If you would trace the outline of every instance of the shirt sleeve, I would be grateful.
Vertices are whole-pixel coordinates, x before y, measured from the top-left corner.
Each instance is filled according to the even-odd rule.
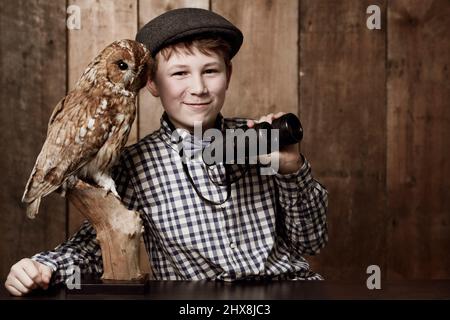
[[[328,240],[327,224],[326,218],[328,203],[328,193],[325,187],[312,177],[310,164],[302,154],[304,162],[302,167],[296,172],[288,174],[282,174],[276,173],[274,176],[275,182],[278,188],[278,196],[279,206],[283,214],[286,233],[287,237],[292,249],[301,254],[308,254],[312,255],[316,254],[324,247]]]
[[[86,220],[81,226],[79,230],[67,241],[57,246],[54,250],[41,252],[30,258],[52,268],[54,272],[51,281],[52,285],[60,283],[64,281],[76,271],[76,266],[82,274],[88,273],[97,275],[101,275],[103,271],[101,252],[100,248],[96,239],[96,234],[90,223]]]
[[[45,251],[32,256],[31,259],[46,265],[54,270],[51,281],[51,286],[66,281],[68,277],[73,275],[77,267],[82,274],[88,273],[99,276],[103,273],[103,267],[101,251],[99,244],[96,238],[96,232],[89,222],[85,220],[78,231],[67,241],[59,245],[53,250]],[[119,162],[112,170],[111,175],[116,184],[116,188],[125,206],[134,210],[137,206],[137,199],[129,177],[128,171],[125,166],[125,161],[122,155]]]
[[[116,184],[116,189],[118,193],[121,198],[122,203],[130,210],[137,211],[139,210],[139,203],[137,195],[134,187],[132,182],[131,175],[133,163],[127,153],[128,152],[123,152],[120,158],[119,164],[113,167],[111,175]]]

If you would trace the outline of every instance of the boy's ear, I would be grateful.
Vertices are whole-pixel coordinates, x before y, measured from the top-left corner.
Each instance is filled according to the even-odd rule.
[[[149,78],[146,85],[147,88],[154,97],[159,97],[159,92],[156,85],[155,81],[154,81],[150,78]]]
[[[228,89],[231,78],[232,72],[232,64],[231,61],[227,67],[227,84],[226,89]]]

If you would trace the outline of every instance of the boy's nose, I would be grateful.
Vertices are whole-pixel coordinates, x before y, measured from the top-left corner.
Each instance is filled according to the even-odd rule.
[[[195,76],[197,77],[193,77],[191,85],[189,90],[191,94],[198,95],[206,94],[208,92],[206,84],[205,85],[204,81],[201,76]]]

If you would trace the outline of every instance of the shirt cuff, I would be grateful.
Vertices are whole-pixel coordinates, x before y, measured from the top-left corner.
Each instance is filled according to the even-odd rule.
[[[304,198],[309,192],[314,183],[313,178],[311,174],[311,166],[305,157],[301,154],[303,160],[303,164],[300,169],[293,173],[285,174],[276,173],[274,176],[276,182],[279,188],[279,198],[281,204],[291,205],[295,205],[299,199]]]
[[[49,259],[43,255],[41,254],[37,254],[33,256],[32,255],[31,259],[38,262],[43,264],[51,268],[53,271],[54,272],[57,270],[58,266],[55,262]]]

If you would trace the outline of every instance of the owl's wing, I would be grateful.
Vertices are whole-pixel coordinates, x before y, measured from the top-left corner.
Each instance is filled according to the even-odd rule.
[[[61,112],[64,108],[65,104],[65,99],[66,101],[67,96],[60,100],[55,108],[52,113],[49,120],[48,127],[48,131],[47,133],[48,135],[51,128],[51,126],[55,120],[57,116],[61,114]]]
[[[22,201],[31,202],[38,198],[43,197],[57,189],[71,175],[75,173],[84,165],[92,159],[108,138],[112,121],[111,116],[105,109],[100,115],[98,111],[102,102],[100,98],[89,96],[84,93],[73,92],[60,102],[53,113],[49,125],[47,137],[34,167],[26,188]]]

